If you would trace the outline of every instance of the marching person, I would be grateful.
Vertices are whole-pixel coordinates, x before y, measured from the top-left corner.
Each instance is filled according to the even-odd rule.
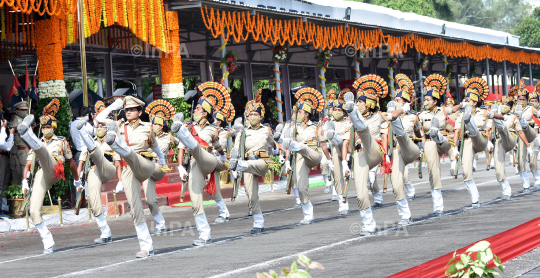
[[[159,99],[152,102],[146,107],[145,112],[149,115],[152,129],[162,154],[166,157],[172,144],[174,145],[174,137],[168,131],[168,122],[175,114],[174,108],[168,101]],[[159,164],[154,168],[154,172],[148,179],[143,182],[143,189],[145,194],[146,204],[147,204],[155,222],[155,228],[150,231],[151,235],[164,233],[166,229],[165,220],[159,208],[158,197],[156,190],[156,182],[162,180],[169,170],[167,169],[162,169]],[[160,156],[150,149],[148,151],[152,153],[154,160]]]
[[[57,182],[61,179],[65,180],[64,171],[64,162],[69,165],[74,178],[74,186],[78,187],[82,185],[75,165],[72,160],[72,155],[69,144],[65,138],[58,136],[54,134],[57,127],[57,121],[55,116],[59,109],[60,105],[59,99],[54,98],[48,105],[44,107],[43,114],[40,118],[41,129],[44,138],[38,139],[31,128],[34,123],[34,115],[28,115],[24,119],[17,127],[20,138],[25,141],[32,150],[29,153],[23,173],[23,177],[28,177],[30,173],[34,152],[39,162],[40,168],[35,174],[33,181],[32,190],[30,198],[29,210],[32,221],[41,236],[44,247],[44,254],[50,254],[54,252],[55,248],[55,243],[53,237],[42,218],[42,211],[43,201],[48,190]],[[27,178],[21,180],[23,194],[31,189]]]
[[[273,154],[277,154],[279,151],[274,142],[272,131],[270,127],[262,125],[261,121],[264,117],[265,111],[264,105],[261,102],[261,90],[260,88],[254,100],[247,103],[245,109],[248,116],[249,125],[243,131],[244,135],[237,136],[235,140],[235,146],[230,153],[231,159],[229,165],[229,170],[233,171],[233,175],[237,177],[239,172],[244,172],[244,185],[246,194],[248,197],[248,205],[253,216],[253,228],[250,234],[258,234],[264,231],[264,220],[260,206],[258,192],[259,191],[258,178],[264,176],[269,169],[268,165],[273,163],[267,151],[268,147],[272,147]],[[244,148],[245,157],[241,157],[242,147]]]
[[[455,128],[456,128],[455,123],[460,112],[456,112],[449,114],[451,115],[446,115],[446,125],[445,129],[447,134],[447,138],[449,142],[454,142],[454,138]],[[454,151],[456,148],[451,147],[448,153],[449,158],[451,162],[450,171],[450,176],[453,176],[455,172],[455,168],[457,164],[457,158],[459,154]],[[455,104],[454,99],[449,95],[447,90],[447,95],[445,99],[445,104],[446,108],[452,109]]]
[[[30,149],[25,141],[20,137],[20,133],[16,132],[14,135],[14,145],[11,149],[10,162],[9,162],[11,169],[11,184],[18,184],[23,178],[23,171],[27,163],[28,153]],[[21,123],[25,117],[29,115],[28,110],[28,102],[24,101],[21,101],[13,105],[13,118],[10,123],[11,126],[16,127]]]
[[[163,169],[166,165],[165,157],[160,148],[151,124],[147,122],[143,122],[140,118],[143,112],[144,102],[132,96],[127,96],[122,100],[118,99],[98,115],[96,117],[96,122],[105,122],[108,114],[113,111],[124,108],[126,120],[121,122],[119,127],[117,122],[112,121],[107,124],[107,133],[104,141],[128,164],[123,166],[121,179],[128,202],[131,209],[130,213],[136,230],[141,250],[136,253],[136,258],[145,258],[154,254],[152,240],[146,221],[144,214],[141,196],[141,184],[151,177],[157,170],[157,168]],[[157,155],[159,165],[153,161],[153,154],[147,151],[149,147]]]
[[[90,119],[84,121],[84,128],[86,129],[86,133],[90,134],[92,137],[94,134],[94,127],[90,124],[93,122],[92,119],[95,115],[94,112],[86,107],[80,107],[80,116],[73,120],[70,124],[70,134],[77,153],[74,154],[74,159],[75,163],[78,163],[79,159],[84,147],[84,143],[81,140],[79,129],[77,127],[78,123],[82,123],[80,120],[86,117]]]
[[[525,166],[527,162],[527,156],[529,156],[529,167],[535,179],[535,184],[540,184],[540,180],[536,180],[538,175],[534,174],[538,172],[537,160],[537,156],[532,147],[532,142],[537,138],[537,132],[533,127],[535,122],[533,117],[540,118],[540,110],[535,109],[534,105],[528,105],[530,99],[535,99],[539,97],[535,92],[530,93],[525,87],[522,79],[518,92],[518,98],[515,112],[520,118],[520,122],[522,129],[525,134],[526,140],[518,140],[518,151],[517,164],[520,177],[524,188],[523,193],[530,193],[530,181]],[[519,105],[522,108],[518,108]],[[528,145],[530,141],[531,145]]]
[[[351,90],[345,88],[339,95],[339,97],[330,104],[333,108],[333,120],[328,122],[326,137],[331,144],[332,147],[331,154],[332,170],[334,179],[334,189],[338,197],[338,214],[343,215],[348,214],[349,206],[348,202],[342,203],[345,181],[343,174],[341,162],[345,159],[342,155],[342,149],[344,148],[343,141],[344,139],[349,138],[351,123],[345,115],[343,108],[345,104],[344,97],[345,94]],[[324,134],[318,132],[319,136],[319,140],[324,139]]]
[[[361,220],[363,224],[360,234],[364,236],[374,234],[376,227],[376,223],[374,219],[367,191],[370,178],[370,171],[381,163],[384,157],[388,139],[388,123],[384,116],[379,112],[377,105],[379,98],[384,98],[388,93],[388,87],[386,82],[379,76],[373,74],[369,74],[361,77],[354,82],[353,87],[357,90],[358,98],[355,106],[353,93],[346,93],[344,97],[345,103],[344,109],[348,114],[354,128],[354,153],[348,154],[350,148],[349,146],[351,137],[344,138],[342,153],[342,169],[345,177],[349,176],[351,169],[349,169],[349,163],[346,159],[349,154],[352,160],[351,162],[353,166],[352,172],[356,189],[358,206],[360,211]]]
[[[486,98],[489,93],[489,88],[485,80],[475,77],[467,80],[464,84],[467,102],[463,103],[457,106],[465,107],[465,111],[456,121],[456,126],[461,127],[461,121],[464,120],[464,142],[461,143],[462,149],[461,165],[463,169],[463,180],[470,195],[473,208],[480,207],[479,200],[479,194],[473,178],[473,163],[474,155],[478,152],[485,150],[488,144],[488,137],[485,132],[485,128],[488,120],[497,117],[502,120],[505,119],[500,115],[496,114],[492,111],[480,108],[481,102]],[[457,138],[460,138],[461,130],[456,128],[454,136],[454,143],[457,144]]]
[[[327,141],[326,135],[328,131],[328,124],[333,118],[334,104],[337,99],[337,94],[334,89],[330,89],[327,94],[326,108],[327,110],[327,118],[320,121],[317,127],[317,132],[318,138],[322,153],[322,157],[320,166],[323,178],[325,185],[324,193],[327,194],[333,192],[332,201],[340,199],[337,195],[335,187],[336,186],[332,187],[332,182],[329,177],[330,173],[334,171],[334,166],[331,155],[329,151],[329,147],[332,147],[331,143]]]
[[[231,105],[230,95],[225,87],[219,83],[215,82],[206,82],[199,85],[198,89],[203,94],[193,112],[193,122],[186,127],[183,123],[183,113],[177,113],[173,120],[171,131],[175,133],[180,141],[178,148],[180,153],[184,154],[184,149],[187,150],[190,157],[189,169],[185,169],[183,165],[179,166],[179,174],[185,181],[189,172],[189,176],[188,183],[190,196],[192,204],[192,210],[199,234],[199,238],[193,241],[193,245],[201,246],[212,243],[209,225],[204,211],[203,200],[203,193],[213,194],[218,193],[218,189],[216,185],[215,175],[217,160],[224,162],[228,159],[219,142],[218,133],[218,128],[210,123],[217,112],[226,115]],[[221,206],[220,208],[220,215],[216,222],[223,222],[229,219],[221,215]],[[212,148],[220,154],[219,159],[212,152]],[[222,199],[220,202],[216,202],[218,206],[225,205]],[[209,181],[205,183],[205,177],[210,175]],[[183,156],[179,159],[183,160]]]
[[[415,161],[420,153],[420,149],[411,139],[415,136],[421,138],[421,126],[417,115],[410,113],[411,100],[414,100],[414,95],[411,96],[409,92],[413,85],[409,78],[403,74],[397,74],[396,79],[397,88],[394,100],[387,104],[387,108],[388,118],[393,131],[394,138],[390,139],[388,143],[398,145],[393,149],[392,158],[392,166],[391,179],[394,197],[397,205],[398,213],[401,218],[397,225],[406,225],[412,223],[412,217],[404,191],[405,185],[409,182],[406,173],[407,165]]]
[[[295,168],[292,173],[290,172],[291,168],[289,160],[286,161],[286,168],[288,173],[293,175],[294,187],[298,189],[298,192],[304,217],[299,224],[310,224],[314,222],[313,206],[309,198],[309,175],[310,169],[320,163],[322,156],[317,150],[318,141],[316,132],[317,128],[310,119],[311,115],[321,112],[324,106],[324,99],[318,90],[311,88],[302,88],[296,92],[295,96],[298,104],[296,115],[296,119],[291,126],[286,127],[283,132],[283,142],[282,147],[290,152],[296,152]],[[297,132],[294,138],[293,132]]]
[[[89,118],[84,117],[77,120],[76,125],[81,142],[84,146],[81,150],[77,171],[82,178],[82,173],[87,157],[91,161],[87,179],[87,188],[85,189],[83,184],[79,186],[81,194],[83,189],[87,190],[87,193],[94,217],[96,218],[96,222],[101,232],[101,236],[93,241],[97,244],[106,244],[112,242],[111,231],[107,223],[105,216],[105,210],[102,203],[101,196],[101,191],[102,185],[112,179],[116,173],[118,180],[116,190],[117,194],[122,186],[121,176],[122,174],[119,155],[113,152],[110,146],[104,142],[105,136],[107,132],[106,126],[106,122],[96,123],[96,137],[94,138],[89,134],[86,128]],[[98,114],[105,109],[105,105],[101,100],[95,103],[95,110]],[[113,119],[106,119],[107,123]]]

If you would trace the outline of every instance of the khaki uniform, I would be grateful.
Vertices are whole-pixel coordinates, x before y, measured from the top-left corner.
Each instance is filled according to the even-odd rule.
[[[473,179],[473,163],[474,155],[477,153],[485,150],[487,146],[488,140],[487,134],[485,132],[485,127],[487,126],[488,120],[493,118],[494,113],[485,109],[478,108],[474,108],[472,115],[472,120],[473,118],[475,122],[478,130],[478,133],[474,136],[470,136],[468,131],[465,126],[465,131],[462,155],[462,159],[461,159],[463,171],[463,181],[468,181]],[[456,121],[456,126],[461,126],[461,122],[463,117],[462,113]]]
[[[432,111],[424,110],[419,115],[419,119],[425,136],[425,140],[423,154],[428,167],[429,179],[432,190],[442,189],[440,166],[440,156],[448,152],[450,148],[450,145],[447,137],[445,137],[442,144],[438,144],[430,140],[429,133],[431,126],[431,120],[435,117],[437,117],[440,125],[438,130],[444,129],[446,125],[446,115],[451,113],[451,108],[443,107],[437,107]]]
[[[498,137],[496,141],[494,153],[495,166],[496,178],[499,182],[506,180],[505,171],[505,161],[506,153],[510,151],[515,147],[517,138],[517,132],[522,130],[519,120],[516,115],[508,115],[509,119],[506,121],[504,121],[504,128],[502,131],[498,131]]]
[[[274,141],[272,131],[270,127],[259,124],[256,128],[250,126],[245,128],[245,143],[244,145],[245,157],[241,159],[246,159],[248,166],[244,173],[244,185],[246,193],[248,197],[248,205],[253,215],[261,213],[261,210],[259,202],[258,189],[259,189],[258,178],[264,176],[267,172],[269,168],[268,166],[269,158],[264,159],[260,157],[269,157],[267,150],[269,146],[271,146]],[[241,136],[237,136],[235,140],[235,146],[240,147]]]
[[[332,145],[331,154],[331,158],[334,165],[333,177],[334,179],[334,185],[337,195],[343,195],[345,177],[344,179],[342,168],[342,155],[343,141],[339,146]],[[344,118],[340,121],[335,121],[335,134],[343,140],[350,140],[350,129],[352,125],[348,118]],[[318,128],[317,131],[318,141],[326,141],[327,126],[326,124],[326,129],[322,128]],[[325,155],[323,155],[323,159],[327,159]]]
[[[198,124],[193,124],[193,128],[200,138],[210,146],[203,148],[199,143],[189,154],[191,155],[189,168],[185,170],[189,173],[188,183],[190,196],[192,204],[192,211],[194,216],[196,216],[204,213],[203,198],[206,176],[217,170],[218,162],[222,162],[211,152],[213,147],[216,150],[221,150],[218,135],[219,127],[210,124],[205,120]],[[213,196],[215,201],[216,197],[221,197],[219,186],[219,175],[216,184],[218,191],[217,196]],[[181,142],[177,145],[179,149],[186,149]],[[223,170],[227,168],[223,164],[223,168],[219,167]]]
[[[298,188],[299,197],[302,204],[309,202],[309,195],[308,191],[309,187],[309,173],[312,168],[319,164],[322,159],[322,154],[317,149],[317,126],[310,121],[306,123],[297,123],[296,131],[297,133],[295,141],[296,141],[302,144],[302,148],[297,153],[294,167],[292,180],[294,181],[294,188]],[[294,129],[294,122],[292,127]]]
[[[216,185],[218,189],[218,193],[214,194],[213,197],[216,202],[222,199],[221,191],[219,183],[221,182],[220,177],[223,173],[227,173],[228,176],[229,169],[225,164],[225,163],[220,160],[219,157],[220,154],[217,152],[215,152],[216,156],[218,156],[218,164],[216,168],[217,171],[215,173]],[[219,145],[220,143],[222,149],[227,153],[228,147],[228,139],[232,137],[233,133],[233,131],[229,129],[220,128],[219,131],[218,135]]]
[[[418,115],[407,113],[402,115],[402,124],[406,135],[398,137],[394,135],[394,139],[390,142],[396,142],[399,144],[393,149],[392,160],[393,158],[392,167],[391,179],[394,197],[398,201],[403,199],[406,197],[404,191],[404,185],[408,183],[408,164],[414,162],[420,153],[420,149],[412,140],[415,131],[421,130],[420,120],[418,122]]]
[[[146,203],[149,207],[151,214],[154,215],[158,214],[160,212],[157,198],[158,198],[156,190],[156,182],[164,178],[166,174],[166,172],[161,171],[159,164],[157,162],[157,154],[153,153],[154,157],[154,161],[157,167],[155,167],[153,174],[148,179],[143,182],[143,188],[145,195]],[[174,142],[173,137],[170,133],[163,133],[159,136],[156,135],[156,139],[158,143],[160,149],[165,157],[166,158],[169,151],[171,142]],[[153,150],[148,149],[149,153]]]
[[[528,128],[523,130],[528,141],[531,145],[537,136],[536,130],[532,127],[530,125],[535,123],[533,120],[533,115],[538,118],[540,115],[540,111],[531,106],[526,106],[523,111],[522,117],[530,124]],[[525,143],[520,139],[518,138],[519,157],[517,158],[518,164],[518,172],[524,172],[528,154],[527,152]],[[529,158],[529,166],[532,173],[536,172],[538,169],[537,160],[537,156],[535,152]]]
[[[64,164],[66,160],[72,159],[72,154],[67,140],[62,137],[58,137],[55,135],[48,140],[44,138],[41,139],[42,144],[40,148],[36,150],[30,150],[28,153],[27,161],[32,161],[34,151],[39,161],[40,169],[35,173],[34,182],[32,186],[32,193],[30,199],[30,207],[29,209],[33,224],[38,225],[43,222],[42,215],[42,211],[43,201],[48,190],[60,179],[53,178],[54,168],[57,163]]]
[[[148,148],[154,148],[159,145],[154,133],[151,129],[151,124],[137,120],[134,124],[124,123],[120,125],[117,136],[126,142],[130,146],[131,150],[130,154],[126,157],[122,157],[128,165],[124,164],[122,174],[122,181],[127,199],[131,209],[130,213],[132,217],[135,226],[143,223],[146,221],[144,216],[142,200],[140,188],[140,184],[145,181],[158,171],[161,171],[156,163],[152,159],[140,154],[142,152],[147,152]]]
[[[23,171],[26,165],[26,162],[28,155],[30,149],[24,140],[20,136],[17,131],[14,135],[14,144],[11,150],[11,155],[9,161],[10,166],[11,170],[11,184],[20,184],[23,178]],[[18,126],[24,119],[20,117],[15,114],[13,119],[10,123],[11,126]]]
[[[449,142],[453,142],[454,136],[455,128],[461,128],[456,126],[452,126],[448,120],[448,117],[455,124],[456,121],[458,116],[459,116],[459,112],[455,112],[447,116],[446,127],[445,127],[447,134],[447,138]],[[451,161],[454,161],[459,154],[460,153],[454,154],[452,148],[450,148],[448,152],[449,157]]]
[[[94,151],[90,153],[91,164],[93,164],[89,171],[87,180],[88,188],[88,195],[94,217],[97,217],[102,214],[105,210],[102,203],[101,196],[101,190],[102,184],[107,182],[113,178],[116,172],[116,168],[113,161],[120,161],[120,157],[118,154],[114,153],[110,146],[102,140],[100,140],[96,137],[94,141],[96,145]],[[80,157],[80,161],[85,161],[88,155],[88,151],[87,147],[83,147]]]
[[[317,133],[319,141],[319,142],[323,142],[327,140],[326,137],[326,133],[328,129],[328,121],[324,121],[326,122],[320,122],[318,126],[317,127]],[[328,160],[322,149],[320,149],[320,150],[322,157],[320,164],[321,169],[321,173],[323,176],[329,174],[328,161]],[[319,135],[319,133],[322,133],[322,139]],[[333,153],[332,152],[332,151],[329,147],[329,152]],[[327,144],[329,143],[328,141]]]
[[[382,160],[384,156],[384,151],[380,145],[375,140],[382,140],[381,134],[388,134],[388,123],[384,116],[380,113],[372,113],[366,118],[367,126],[363,131],[356,131],[355,136],[355,150],[353,155],[354,159],[353,168],[354,181],[356,189],[358,206],[361,211],[369,208],[370,204],[368,192],[369,171],[377,167]],[[373,194],[380,191],[380,190],[375,182],[371,190]]]

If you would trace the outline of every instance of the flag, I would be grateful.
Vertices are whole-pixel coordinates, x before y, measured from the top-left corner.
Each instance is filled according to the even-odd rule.
[[[25,86],[24,91],[27,92],[28,92],[29,86],[29,80],[28,69],[26,66],[25,79]]]
[[[28,91],[28,96],[34,100],[34,102],[32,104],[33,107],[35,103],[36,105],[38,101],[37,89],[36,84],[36,77],[34,74],[33,81],[33,85],[29,92]]]
[[[8,94],[7,99],[8,100],[14,95],[16,95],[22,99],[22,98],[26,97],[26,95],[21,85],[16,77],[14,77],[14,82],[11,89]],[[15,104],[13,101],[11,102],[14,104]]]

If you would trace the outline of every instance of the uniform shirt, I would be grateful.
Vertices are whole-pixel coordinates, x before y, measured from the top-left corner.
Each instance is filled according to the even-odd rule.
[[[475,121],[476,125],[478,129],[483,131],[487,127],[488,121],[489,119],[493,119],[494,113],[485,109],[479,108],[474,108],[473,111],[473,115],[472,117]],[[462,127],[461,126],[461,122],[463,117],[463,113],[460,113],[460,114],[456,121],[456,126]],[[468,133],[468,130],[466,130],[466,133]]]
[[[77,151],[82,151],[83,147],[84,149],[84,144],[80,136],[80,132],[76,127],[78,122],[81,118],[82,117],[78,117],[70,123],[70,135]],[[94,134],[93,127],[88,123],[84,123],[86,124],[82,127],[87,131],[87,133],[92,135]]]
[[[441,129],[445,128],[446,124],[446,115],[452,114],[452,108],[446,107],[437,107],[432,111],[426,110],[422,111],[419,115],[419,119],[425,135],[429,134],[429,133],[431,126],[431,120],[435,117],[437,117],[439,121],[439,127],[437,128]],[[456,125],[457,127],[457,122]]]
[[[446,125],[446,130],[448,133],[448,138],[452,140],[454,137],[455,127],[450,124],[450,121],[447,120]],[[449,115],[447,115],[454,123],[455,124],[457,119],[459,115],[459,114],[457,111]]]
[[[156,139],[158,143],[160,149],[166,158],[169,152],[171,142],[177,143],[175,142],[179,141],[178,139],[173,137],[170,133],[167,133],[163,132],[162,134],[158,136],[156,134]],[[157,154],[153,152],[153,150],[149,148],[147,151],[152,152],[153,156],[157,158]]]
[[[373,137],[373,139],[381,141],[382,139],[381,133],[382,134],[388,134],[388,122],[384,115],[382,113],[378,112],[376,113],[370,113],[365,119],[369,128],[371,136]],[[355,133],[355,144],[360,144],[361,140],[357,133]]]
[[[218,133],[219,129],[220,128],[215,125],[211,125],[207,120],[204,120],[200,123],[193,123],[193,127],[200,138],[204,141],[210,146],[217,150],[217,149],[221,149],[221,146],[219,142]],[[185,146],[180,142],[179,141],[178,148],[185,149]],[[187,129],[191,131],[189,127]]]
[[[40,139],[44,146],[46,146],[48,152],[54,157],[60,159],[64,164],[67,159],[72,159],[73,156],[71,152],[69,144],[66,139],[62,137],[58,137],[54,135],[48,140],[44,137]],[[27,160],[31,162],[32,158],[33,151],[32,149],[28,152],[28,156]]]
[[[409,113],[405,113],[403,114],[402,115],[402,119],[401,119],[404,130],[406,134],[409,138],[413,138],[414,136],[414,132],[420,130],[421,130],[421,125],[419,120],[418,119],[418,115]]]
[[[349,132],[352,125],[352,124],[348,118],[344,118],[340,121],[334,121],[335,130],[335,134],[339,136],[342,140],[349,139],[350,139],[350,132]],[[322,142],[327,140],[328,125],[328,120],[321,125],[319,125],[317,131],[317,135],[319,142]],[[332,146],[339,149],[342,146]]]
[[[0,131],[0,149],[4,151],[10,151],[13,146],[14,142],[14,135],[10,133],[9,134],[9,138],[8,135],[6,132],[6,128],[2,127]]]
[[[121,159],[119,155],[113,151],[111,147],[107,144],[106,144],[104,140],[100,140],[96,137],[94,140],[96,147],[100,149],[103,153],[113,153],[113,161],[120,161]],[[80,161],[85,161],[87,157],[88,153],[88,151],[87,147],[83,147],[79,160]]]
[[[228,145],[227,143],[229,138],[231,138],[233,134],[233,131],[228,128],[227,129],[223,128],[220,128],[219,131],[218,137],[219,143],[224,151],[228,149]]]
[[[516,116],[518,115],[508,114],[508,117],[506,121],[504,121],[504,125],[507,127],[510,132],[517,132],[522,130],[522,128],[519,122],[519,118]]]
[[[270,127],[260,124],[255,128],[251,126],[245,128],[245,141],[244,146],[246,154],[251,152],[260,151],[267,151],[268,147],[274,142],[273,137],[272,131]],[[240,146],[241,136],[237,136],[235,140],[235,146]]]
[[[535,109],[533,106],[531,106],[527,105],[523,110],[523,112],[522,116],[528,123],[532,124],[536,123],[533,120],[532,116],[534,115],[535,117],[540,118],[540,110]]]
[[[300,143],[304,143],[304,144],[311,141],[317,141],[317,126],[311,121],[306,122],[308,123],[297,123],[297,127],[296,128],[297,134],[295,140],[296,141]],[[293,127],[294,129],[294,123],[293,125],[292,129]]]
[[[137,153],[142,152],[147,152],[149,147],[151,149],[159,146],[154,132],[151,129],[151,124],[147,122],[142,122],[139,118],[133,125],[125,122],[121,124],[118,130],[117,136],[119,136],[122,140],[126,140],[130,147]],[[124,130],[127,130],[127,137],[124,133]]]
[[[14,135],[14,146],[12,149],[12,153],[17,151],[18,147],[28,147],[28,146],[25,141],[21,138],[18,132],[17,131]],[[23,121],[23,118],[20,117],[16,115],[14,115],[13,119],[10,123],[11,126],[16,127]]]

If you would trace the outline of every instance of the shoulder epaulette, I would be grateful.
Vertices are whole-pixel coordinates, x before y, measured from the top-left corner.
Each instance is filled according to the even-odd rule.
[[[486,105],[482,105],[478,108],[485,109],[487,109],[487,106]]]
[[[61,136],[57,136],[57,138],[61,140],[65,140],[65,137]]]
[[[268,123],[264,123],[261,125],[265,126],[270,127],[270,124]]]
[[[209,126],[216,128],[217,129],[221,128],[220,127],[220,126],[214,123]]]
[[[313,122],[311,123],[315,126],[319,126],[320,122]]]

